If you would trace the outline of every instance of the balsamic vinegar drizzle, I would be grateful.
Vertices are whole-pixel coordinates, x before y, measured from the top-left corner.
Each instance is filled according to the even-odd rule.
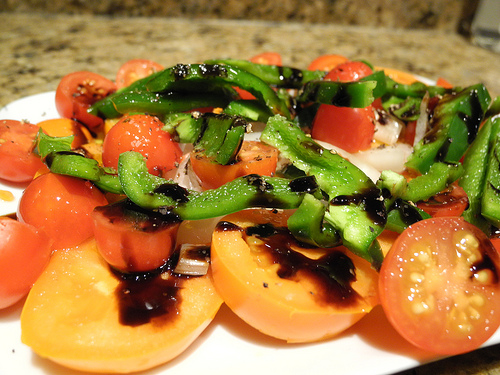
[[[245,240],[254,235],[264,242],[260,245],[251,244],[254,246],[259,246],[259,250],[271,258],[273,263],[280,265],[277,274],[280,278],[297,281],[302,278],[308,278],[315,286],[314,296],[318,304],[325,305],[331,304],[345,307],[354,305],[361,296],[352,288],[352,283],[356,281],[355,267],[351,259],[342,251],[333,249],[328,253],[316,259],[309,258],[293,248],[300,248],[301,244],[293,236],[287,228],[275,227],[270,224],[259,224],[245,229],[233,223],[226,221],[222,221],[216,227],[216,231],[240,231]],[[263,281],[264,288],[271,288],[269,282]]]

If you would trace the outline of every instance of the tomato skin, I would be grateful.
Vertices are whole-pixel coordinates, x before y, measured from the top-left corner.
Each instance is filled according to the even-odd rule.
[[[123,64],[119,69],[117,73],[116,80],[116,84],[117,90],[128,86],[134,82],[140,79],[144,78],[164,69],[163,65],[151,60],[145,59],[132,59]]]
[[[347,57],[341,55],[333,54],[329,54],[323,55],[315,59],[309,64],[308,69],[313,71],[316,70],[326,71],[328,72],[332,70],[339,65],[345,63],[349,61]]]
[[[352,153],[368,149],[372,143],[375,130],[374,119],[375,121],[375,112],[371,105],[365,108],[359,108],[339,107],[326,104],[322,104],[319,108],[313,121],[311,136],[315,139],[326,142]],[[355,81],[372,73],[371,67],[361,62],[355,61],[350,61],[338,65],[327,74],[324,79],[328,80],[346,82]]]
[[[297,248],[291,238],[281,228],[286,228],[287,213],[270,210],[246,210],[222,218],[213,234],[211,250],[211,268],[214,285],[220,295],[235,314],[262,333],[289,342],[312,342],[326,339],[334,336],[356,323],[378,303],[377,286],[378,275],[368,262],[349,254],[345,248],[325,249],[315,249]],[[302,268],[303,265],[316,264],[313,260],[331,255],[336,257],[332,263],[338,266],[337,271],[355,274],[355,283],[346,282],[341,289],[353,291],[339,299],[336,293],[340,290],[322,277],[321,267]],[[248,234],[256,228],[268,227],[278,228],[277,236],[256,236]],[[275,250],[291,256],[283,260],[275,259],[272,254]],[[348,257],[354,265],[354,270],[348,270],[343,261],[337,262]],[[288,274],[288,263],[292,274]],[[297,273],[293,274],[293,269],[298,269]]]
[[[425,202],[417,202],[417,206],[433,217],[457,216],[461,216],[463,212],[468,206],[468,198],[466,192],[458,184],[454,183],[446,190],[438,194]]]
[[[150,173],[160,175],[174,168],[179,161],[182,153],[178,144],[173,140],[168,132],[162,130],[163,123],[157,117],[148,115],[137,114],[123,117],[112,127],[106,135],[103,144],[103,151],[102,158],[104,166],[117,169],[119,156],[122,153],[126,151],[136,151],[141,153],[146,159],[146,164]]]
[[[151,213],[141,214],[126,201],[121,201],[112,205],[96,207],[92,214],[94,225],[94,234],[99,252],[110,265],[123,272],[141,272],[154,270],[165,264],[174,250],[176,236],[180,221],[160,217]]]
[[[103,125],[103,119],[100,118],[87,112],[87,110],[91,105],[116,91],[116,86],[114,82],[96,73],[85,71],[79,71],[68,74],[62,78],[56,90],[56,108],[61,117],[74,119],[82,123],[89,128],[95,128]]]
[[[0,217],[0,309],[8,307],[14,304],[23,298],[29,291],[32,285],[43,271],[49,261],[51,253],[51,239],[42,231],[36,230],[33,226],[11,219],[4,217]]]
[[[88,181],[66,176],[49,173],[44,173],[31,182],[25,190],[20,200],[17,214],[19,221],[32,225],[37,229],[45,231],[53,241],[53,248],[56,249],[76,246],[93,235],[93,227],[91,215],[94,208],[108,203],[103,193]]]
[[[476,349],[494,334],[500,325],[500,301],[498,297],[500,290],[500,256],[490,241],[481,230],[461,218],[453,217],[442,217],[424,220],[413,224],[397,238],[383,262],[380,272],[379,286],[381,302],[388,319],[394,327],[403,337],[416,346],[424,350],[445,355],[455,355]]]
[[[42,167],[43,163],[39,157],[33,151],[36,137],[39,127],[29,123],[13,120],[0,120],[0,179],[12,182],[26,182],[31,180],[38,169]]]
[[[257,174],[267,176],[273,176],[276,171],[278,159],[278,150],[275,148],[257,141],[244,141],[238,156],[238,161],[232,164],[222,165],[216,163],[202,154],[195,152],[190,153],[190,160],[193,170],[200,180],[203,189],[214,189],[236,178],[251,174]]]
[[[259,64],[274,65],[281,66],[282,64],[282,58],[280,54],[276,52],[264,52],[254,56],[249,59],[251,62]]]

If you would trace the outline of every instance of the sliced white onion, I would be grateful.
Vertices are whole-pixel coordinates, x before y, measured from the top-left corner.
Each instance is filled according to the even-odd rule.
[[[428,110],[429,99],[430,97],[427,91],[421,102],[420,109],[420,114],[416,122],[415,137],[414,142],[414,146],[421,140],[422,140],[424,136],[427,131],[428,126],[429,118],[427,110]]]
[[[404,125],[401,121],[394,117],[384,112],[376,111],[374,139],[382,143],[389,145],[395,144],[398,140]]]
[[[389,170],[400,173],[405,169],[405,163],[407,160],[413,149],[410,145],[402,143],[396,143],[392,145],[385,145],[356,153],[355,156],[362,161],[377,169],[378,171]]]
[[[178,262],[174,270],[175,273],[184,275],[195,276],[201,276],[205,275],[208,271],[210,260],[207,251],[207,255],[203,255],[200,245],[192,244],[182,244],[181,246],[179,258]],[[209,249],[209,246],[203,245],[203,249]]]

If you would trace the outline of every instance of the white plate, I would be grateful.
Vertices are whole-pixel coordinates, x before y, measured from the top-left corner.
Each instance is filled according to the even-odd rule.
[[[409,344],[397,334],[387,321],[380,307],[375,308],[369,315],[337,338],[325,342],[310,344],[286,344],[263,335],[245,324],[224,305],[213,322],[197,341],[182,355],[168,364],[146,372],[147,375],[171,375],[195,373],[212,374],[244,374],[248,373],[266,375],[287,373],[292,375],[310,373],[320,374],[367,375],[389,374],[411,368],[427,362],[439,359],[439,357],[422,351]],[[19,319],[22,303],[0,312],[0,374],[47,375],[75,375],[82,374],[59,366],[32,353],[30,349],[21,343]],[[54,93],[46,93],[25,98],[15,102],[0,110],[0,119],[26,119],[35,123],[41,120],[58,117],[54,107]],[[484,345],[486,346],[500,343],[500,330]],[[9,189],[9,186],[0,185],[0,189]]]

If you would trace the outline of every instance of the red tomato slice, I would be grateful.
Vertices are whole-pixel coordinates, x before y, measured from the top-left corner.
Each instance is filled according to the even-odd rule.
[[[73,119],[79,121],[90,128],[94,128],[104,124],[102,119],[87,112],[87,110],[91,105],[117,90],[114,82],[98,74],[86,71],[78,71],[67,75],[63,77],[56,90],[56,108],[61,117]]]
[[[180,220],[166,217],[158,213],[143,211],[126,200],[111,205],[98,207],[91,213],[94,221],[94,234],[99,252],[110,265],[123,272],[141,272],[154,270],[165,264],[174,250],[176,234],[180,224]]]
[[[322,104],[319,108],[313,122],[311,135],[315,139],[326,142],[350,152],[356,152],[368,149],[372,143],[375,130],[375,114],[372,105],[365,108],[359,108],[337,107],[332,105]],[[354,61],[341,64],[337,66],[326,75],[324,79],[328,80],[346,82],[358,80],[372,73],[371,67],[361,62]]]
[[[117,169],[119,156],[122,153],[126,151],[136,151],[141,153],[147,160],[146,162],[149,172],[156,175],[160,175],[174,168],[179,161],[182,153],[178,144],[173,141],[169,133],[162,130],[163,123],[158,118],[154,116],[138,114],[124,117],[117,122],[109,131],[105,137],[103,144],[103,151],[102,158],[104,166]]]
[[[205,189],[214,189],[238,177],[253,174],[271,176],[275,174],[278,158],[278,150],[275,148],[257,141],[244,141],[237,157],[237,162],[232,164],[224,165],[219,164],[208,158],[203,153],[193,152],[190,155],[190,160],[193,170],[201,181],[201,186]]]
[[[386,257],[380,271],[379,287],[382,305],[389,320],[398,332],[411,343],[425,350],[445,355],[452,355],[466,352],[476,349],[488,339],[500,327],[500,279],[500,256],[483,232],[461,218],[453,217],[425,219],[412,225],[398,237]]]
[[[251,62],[260,64],[273,65],[281,66],[282,64],[282,58],[280,54],[276,52],[264,52],[253,56],[250,60]]]
[[[36,137],[39,127],[35,125],[24,122],[13,120],[0,120],[0,178],[12,182],[26,182],[31,180],[37,171],[44,165],[39,156],[33,153]]]
[[[348,62],[348,58],[341,55],[333,54],[326,54],[328,55],[323,55],[319,57],[312,61],[308,67],[308,70],[313,70],[330,71],[334,68],[341,64]]]
[[[0,219],[0,309],[5,308],[14,304],[23,298],[29,291],[31,287],[40,275],[49,261],[51,253],[51,239],[42,231],[36,230],[33,226],[16,221],[2,216]]]
[[[67,176],[50,173],[44,173],[31,182],[25,190],[20,200],[18,211],[18,219],[46,232],[54,242],[52,246],[56,249],[76,246],[93,235],[93,228],[91,214],[94,208],[108,203],[103,193],[88,181]]]
[[[456,216],[461,216],[463,212],[468,206],[468,198],[466,193],[461,187],[454,183],[446,190],[438,194],[424,202],[418,202],[417,206],[433,217]]]
[[[164,69],[162,65],[154,61],[145,59],[133,59],[128,61],[119,68],[116,78],[116,82],[117,90],[128,86],[134,82]]]

